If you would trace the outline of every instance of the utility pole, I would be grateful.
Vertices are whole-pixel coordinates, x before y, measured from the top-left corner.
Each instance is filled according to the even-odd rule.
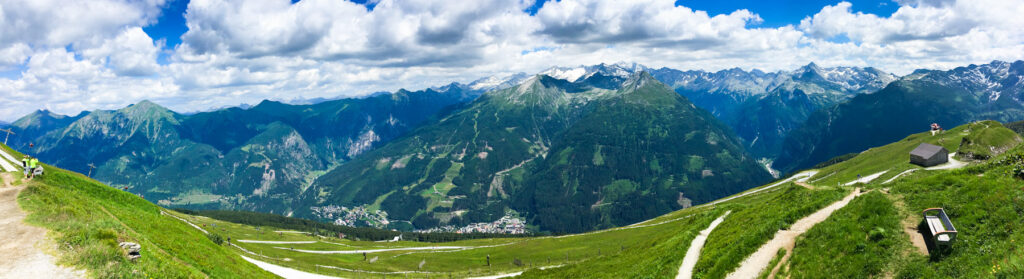
[[[91,179],[91,172],[96,168],[94,164],[93,163],[89,163],[88,166],[89,167],[89,171],[87,175],[87,177],[90,177]]]
[[[6,146],[8,138],[12,134],[16,134],[8,128],[9,129],[0,129],[0,132],[5,132],[7,133],[5,137],[4,143]]]

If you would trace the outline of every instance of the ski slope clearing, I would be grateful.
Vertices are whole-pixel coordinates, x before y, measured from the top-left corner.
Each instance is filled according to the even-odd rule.
[[[15,165],[20,165],[19,161],[2,149],[0,149],[0,168],[2,171],[13,172],[18,171],[18,168],[15,167]]]

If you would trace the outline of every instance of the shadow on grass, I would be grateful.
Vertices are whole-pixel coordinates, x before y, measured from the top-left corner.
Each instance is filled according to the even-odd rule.
[[[936,244],[928,226],[924,220],[922,220],[917,227],[917,231],[923,238],[928,250],[930,258],[930,261],[935,262],[939,261],[950,254],[952,250],[950,246],[939,246]]]

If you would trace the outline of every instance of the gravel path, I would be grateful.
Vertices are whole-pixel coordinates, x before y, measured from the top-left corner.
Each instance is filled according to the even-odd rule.
[[[881,184],[886,184],[890,183],[895,180],[903,176],[911,173],[919,169],[914,168],[916,169],[910,169],[900,173],[885,181]]]
[[[372,253],[394,251],[405,251],[428,250],[442,250],[465,249],[472,248],[474,247],[460,246],[438,246],[434,247],[410,247],[398,248],[380,249],[358,250],[310,250],[294,249],[286,247],[275,247],[273,248],[299,252],[317,254],[353,254]]]
[[[889,171],[887,170],[869,175],[856,180],[845,183],[844,186],[848,186],[853,185],[859,183],[865,183],[865,184],[869,183],[875,179],[888,172]]]
[[[339,278],[341,277],[326,276],[302,271],[272,264],[239,255],[245,260],[267,271],[286,279],[324,279]]]
[[[83,272],[66,267],[57,266],[55,258],[43,252],[40,247],[54,246],[45,236],[48,230],[38,227],[27,225],[23,221],[26,216],[25,212],[21,210],[17,204],[17,196],[24,187],[2,187],[0,191],[0,235],[2,239],[0,243],[0,278],[84,278],[85,276]]]
[[[797,237],[811,228],[815,225],[825,220],[835,211],[846,206],[850,201],[862,193],[858,187],[850,194],[842,199],[815,212],[797,221],[787,230],[781,230],[776,233],[773,239],[763,245],[755,252],[746,258],[735,271],[729,274],[726,278],[756,278],[764,270],[769,267],[769,264],[776,255],[778,250],[794,246]]]
[[[252,240],[237,240],[237,242],[246,243],[267,244],[309,244],[316,243],[319,241],[272,241]]]
[[[925,170],[935,170],[954,169],[961,168],[967,165],[967,163],[954,159],[956,152],[948,154],[948,162],[944,164],[927,168]]]
[[[714,205],[720,203],[759,192],[770,189],[794,180],[804,182],[818,173],[818,170],[808,170],[795,174],[790,177],[786,179],[770,185],[757,189],[739,194],[729,197],[717,200],[712,202],[699,205],[696,207]]]
[[[727,212],[715,220],[705,229],[699,232],[698,236],[693,239],[687,251],[677,274],[676,279],[689,279],[693,277],[692,272],[699,259],[701,249],[705,244],[708,236],[716,227],[724,221],[724,218],[732,212],[727,210]]]

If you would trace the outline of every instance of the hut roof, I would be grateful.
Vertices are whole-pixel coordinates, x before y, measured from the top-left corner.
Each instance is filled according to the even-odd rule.
[[[946,150],[942,147],[926,143],[922,143],[912,151],[910,153],[911,155],[918,156],[924,158],[929,158],[933,156],[941,151]]]

